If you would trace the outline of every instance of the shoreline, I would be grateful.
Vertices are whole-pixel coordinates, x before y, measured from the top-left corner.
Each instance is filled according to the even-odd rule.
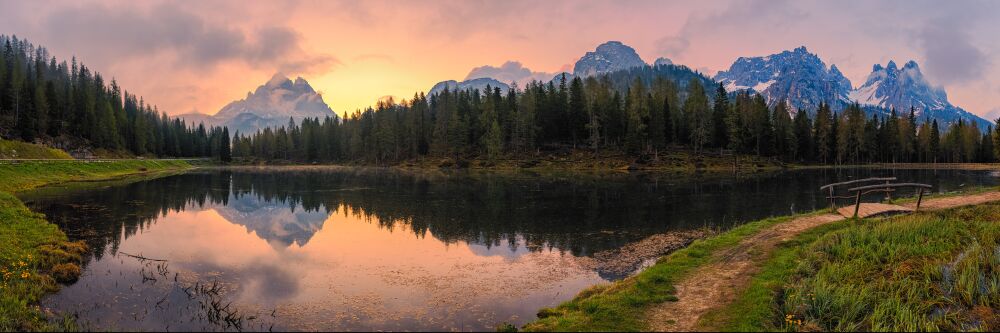
[[[968,219],[971,211],[973,216],[1000,216],[1000,193],[994,188],[989,191],[974,190],[970,193],[937,195],[925,198],[925,210],[909,214],[861,219],[851,219],[832,214],[826,210],[754,221],[719,234],[698,240],[688,246],[661,257],[655,264],[621,281],[596,285],[582,291],[574,298],[555,307],[540,309],[536,320],[520,328],[526,331],[590,331],[615,330],[634,331],[653,330],[657,331],[778,330],[831,330],[814,321],[810,313],[797,308],[775,309],[772,304],[803,300],[775,299],[784,296],[789,288],[802,294],[818,286],[808,278],[817,268],[801,274],[797,263],[804,259],[818,260],[827,258],[808,254],[825,248],[825,243],[838,241],[837,232],[849,233],[858,237],[868,237],[871,229],[890,229],[880,236],[888,238],[874,242],[882,246],[902,246],[919,247],[923,245],[922,237],[908,235],[912,228],[882,222],[953,224],[938,222],[934,218],[949,221]],[[996,230],[967,226],[984,234],[979,238],[996,240]],[[855,258],[849,255],[836,264],[852,267]],[[932,253],[946,262],[952,262],[951,252]],[[968,317],[983,316],[981,309],[970,307]],[[893,239],[915,240],[914,244],[890,244]],[[792,285],[785,284],[794,272],[801,283]],[[898,200],[906,205],[913,205],[909,197]],[[791,317],[781,318],[785,311]]]
[[[160,177],[196,168],[185,161],[171,160],[128,160],[98,163],[76,160],[65,160],[58,163],[51,163],[39,161],[0,165],[0,218],[0,238],[12,240],[0,245],[0,269],[3,279],[0,290],[0,331],[74,330],[78,328],[73,320],[67,316],[56,322],[48,322],[47,315],[36,305],[45,295],[58,291],[62,283],[75,281],[80,273],[81,255],[87,251],[86,245],[81,242],[70,242],[65,234],[54,224],[47,221],[43,215],[30,211],[14,193],[67,183],[109,181],[149,177]]]

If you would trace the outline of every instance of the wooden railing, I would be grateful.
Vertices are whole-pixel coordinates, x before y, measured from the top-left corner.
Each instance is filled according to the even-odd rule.
[[[893,191],[897,188],[908,187],[915,187],[919,189],[917,202],[915,210],[919,210],[925,190],[932,189],[932,185],[917,183],[898,183],[896,184],[885,184],[864,186],[847,189],[850,192],[855,192],[855,208],[853,217],[857,218],[861,203],[861,199],[864,194],[875,192],[884,192],[889,193]]]
[[[836,209],[836,199],[850,199],[855,197],[854,195],[846,196],[837,196],[835,193],[835,188],[839,186],[843,186],[855,184],[879,181],[883,181],[887,184],[891,181],[897,180],[897,177],[884,177],[880,178],[869,178],[842,182],[824,185],[825,186],[820,187],[820,191],[829,190],[828,198],[832,209]]]
[[[857,217],[860,209],[862,196],[869,193],[878,192],[886,192],[887,198],[891,200],[891,195],[897,188],[910,187],[914,187],[918,188],[918,197],[916,206],[916,210],[919,210],[925,191],[933,188],[931,185],[918,183],[889,183],[898,179],[895,177],[884,177],[882,178],[869,178],[836,183],[825,185],[819,188],[822,191],[829,191],[827,197],[830,201],[831,208],[836,210],[836,199],[855,199],[855,208],[853,217]],[[866,183],[872,182],[885,182],[884,184],[880,184],[861,186],[846,189],[853,194],[845,196],[840,196],[836,195],[835,188],[841,186]]]

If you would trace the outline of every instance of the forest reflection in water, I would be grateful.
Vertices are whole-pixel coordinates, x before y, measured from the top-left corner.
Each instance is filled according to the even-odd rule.
[[[32,209],[44,213],[73,239],[86,240],[93,250],[81,281],[46,300],[45,306],[76,313],[96,326],[143,329],[204,329],[208,323],[191,312],[200,305],[181,289],[217,283],[222,299],[274,329],[490,330],[502,322],[522,323],[532,318],[537,308],[559,304],[590,284],[623,277],[582,264],[578,259],[625,246],[652,235],[707,226],[724,227],[769,216],[814,210],[828,204],[817,190],[822,184],[851,178],[887,175],[934,184],[940,191],[997,183],[988,172],[953,170],[820,169],[770,173],[752,176],[643,174],[558,175],[414,172],[358,168],[263,169],[205,170],[134,183],[46,189],[21,196]],[[144,274],[161,271],[120,252],[167,260],[178,282],[149,285]],[[160,310],[169,301],[171,310]]]

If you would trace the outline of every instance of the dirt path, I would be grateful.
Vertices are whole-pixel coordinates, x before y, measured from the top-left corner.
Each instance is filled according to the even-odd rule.
[[[920,210],[927,210],[944,209],[967,205],[975,205],[993,201],[1000,201],[1000,192],[986,192],[986,193],[970,195],[949,197],[930,199],[924,200],[921,204]],[[902,205],[911,208],[915,207],[915,202]]]
[[[775,225],[744,240],[736,246],[716,254],[712,263],[699,268],[686,279],[675,285],[678,301],[663,303],[651,309],[648,315],[651,331],[693,331],[699,329],[697,325],[700,318],[711,310],[732,302],[760,268],[760,258],[764,257],[782,242],[786,241],[811,228],[845,219],[842,215],[827,214],[797,218],[791,221]],[[989,193],[924,200],[920,210],[931,210],[978,204],[994,201],[1000,201],[1000,192],[987,192]],[[904,205],[914,207],[916,203]]]

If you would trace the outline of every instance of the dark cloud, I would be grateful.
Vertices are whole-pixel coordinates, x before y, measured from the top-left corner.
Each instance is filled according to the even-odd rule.
[[[492,78],[505,83],[516,82],[523,84],[533,80],[542,80],[547,81],[554,75],[553,73],[539,72],[534,72],[517,61],[507,61],[499,67],[488,65],[477,67],[471,70],[464,80],[487,77]]]
[[[922,29],[916,36],[918,44],[922,50],[925,60],[927,73],[939,84],[965,83],[983,78],[989,63],[988,56],[971,40],[970,27],[962,17],[947,17],[933,20]]]
[[[218,64],[232,61],[243,62],[256,67],[267,66],[286,72],[310,72],[329,68],[340,63],[330,55],[312,54],[302,49],[300,34],[286,26],[276,25],[263,26],[249,31],[204,18],[177,6],[162,4],[144,9],[127,5],[113,7],[98,5],[58,8],[43,21],[43,28],[54,42],[70,50],[84,50],[93,56],[120,61],[128,57],[155,57],[168,53],[174,56],[175,65],[180,69],[201,70],[211,69]]]
[[[689,15],[683,26],[676,34],[659,38],[655,43],[658,52],[662,55],[673,57],[679,56],[688,50],[692,40],[698,40],[701,36],[716,34],[742,34],[751,31],[767,31],[773,33],[786,28],[793,23],[804,19],[808,16],[806,12],[800,10],[787,0],[752,0],[735,2],[721,10],[706,13]]]

